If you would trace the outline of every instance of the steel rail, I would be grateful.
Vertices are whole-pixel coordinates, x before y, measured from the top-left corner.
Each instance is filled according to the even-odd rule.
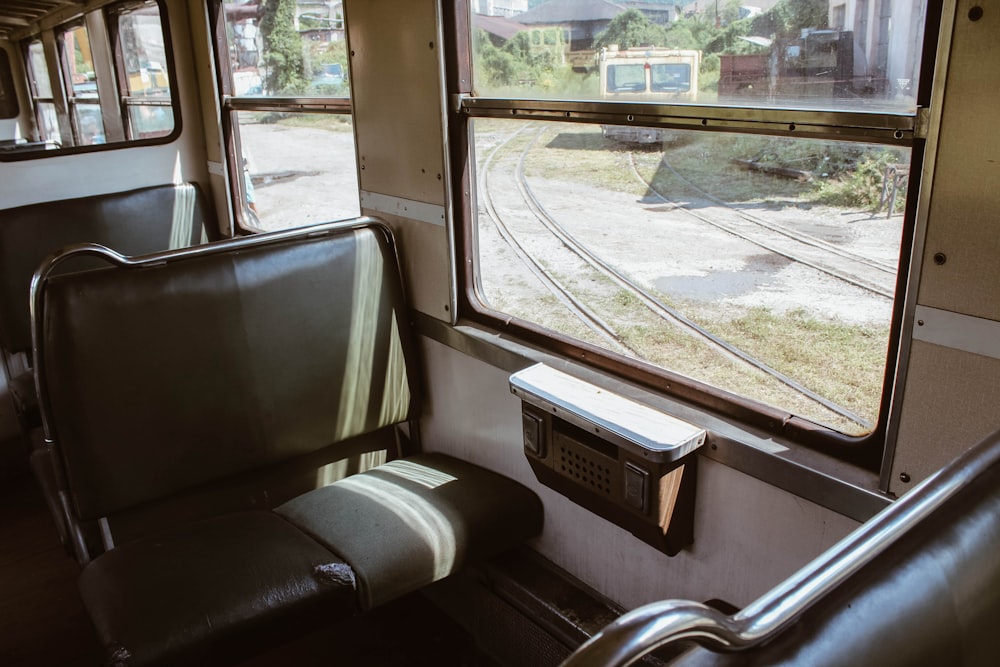
[[[703,222],[734,236],[738,237],[769,252],[776,254],[842,281],[846,283],[890,300],[895,298],[894,292],[880,285],[872,283],[858,276],[848,274],[779,248],[762,240],[754,238],[716,219],[711,218],[699,213],[659,192],[656,188],[639,173],[633,161],[629,160],[635,177],[646,185],[650,192],[663,202]]]
[[[787,237],[791,239],[814,247],[889,274],[894,278],[897,270],[896,266],[867,256],[844,249],[814,236],[793,230],[781,224],[766,220],[738,208],[708,192],[695,184],[675,169],[666,159],[664,154],[661,158],[661,164],[688,187],[705,198],[721,206],[733,211],[738,217]],[[653,185],[643,179],[651,189]],[[633,152],[628,155],[633,161]],[[633,169],[637,170],[633,163]]]
[[[486,211],[504,240],[521,261],[541,283],[587,327],[615,346],[634,354],[636,353],[613,328],[578,299],[535,259],[517,239],[496,209],[489,183],[489,171],[496,154],[523,132],[527,128],[523,127],[502,142],[497,144],[483,162],[481,173],[483,198]]]
[[[551,233],[557,237],[564,245],[596,270],[639,298],[646,307],[658,316],[690,332],[709,343],[725,355],[738,361],[749,365],[780,382],[791,389],[836,414],[867,428],[873,427],[870,422],[847,408],[832,401],[707,330],[658,298],[618,269],[601,258],[568,232],[544,207],[532,191],[524,173],[524,163],[528,153],[541,134],[542,129],[522,152],[518,165],[517,176],[518,186],[533,212]]]

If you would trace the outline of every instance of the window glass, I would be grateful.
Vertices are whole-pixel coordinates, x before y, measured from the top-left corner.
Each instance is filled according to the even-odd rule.
[[[40,98],[52,98],[52,90],[42,43],[38,40],[30,43],[28,47],[29,57],[28,63],[31,86],[33,95]]]
[[[89,36],[85,26],[80,25],[65,30],[61,35],[63,73],[67,81],[69,110],[74,132],[74,145],[85,146],[106,143],[106,133],[99,100],[97,79]]]
[[[74,119],[75,125],[74,130],[77,137],[77,144],[85,146],[102,144],[106,143],[103,127],[102,112],[99,104],[76,103],[75,108]]]
[[[234,96],[304,97],[349,97],[350,84],[347,75],[347,52],[343,16],[342,2],[298,3],[293,0],[272,0],[266,3],[246,3],[239,0],[225,0],[223,5]]]
[[[97,99],[98,95],[97,91],[96,76],[92,52],[88,32],[84,26],[78,26],[66,30],[62,35],[62,41],[64,49],[64,64],[74,97],[82,99]]]
[[[241,202],[244,225],[253,229],[271,230],[319,223],[360,214],[353,127],[349,104],[350,88],[342,2],[300,3],[290,0],[250,4],[227,0],[222,4],[231,81],[228,89],[239,101],[239,110],[226,100],[243,175],[235,183],[237,201]]]
[[[915,112],[915,90],[926,14],[924,0],[781,0],[753,7],[735,2],[643,3],[637,7],[577,0],[523,4],[503,23],[487,16],[488,5],[477,5],[473,12],[475,88],[483,96],[578,99],[600,99],[621,90],[627,79],[638,86],[634,66],[614,77],[604,68],[616,68],[626,55],[655,70],[655,59],[680,50],[698,51],[697,71],[691,73],[692,96],[681,101],[667,97],[662,100],[707,104],[747,104],[756,106]],[[668,67],[647,93],[654,102],[658,93],[675,94],[674,85],[656,90],[656,82],[669,81],[680,72]],[[557,40],[535,39],[539,32],[569,35]]]
[[[61,140],[56,109],[54,104],[49,102],[39,102],[36,106],[39,130],[43,141],[49,141],[58,144]]]
[[[16,92],[14,86],[13,75],[9,58],[6,49],[0,48],[0,119],[6,119],[15,118],[19,115],[19,110]]]
[[[171,87],[171,50],[167,37],[163,0],[128,0],[95,8],[55,29],[55,50],[53,69],[60,75],[51,78],[46,49],[38,37],[26,44],[25,56],[38,141],[27,142],[0,157],[6,161],[52,156],[59,152],[46,149],[67,149],[121,145],[140,140],[170,140],[176,130],[176,94]],[[95,27],[99,21],[104,23],[102,29],[89,33],[86,26]]]
[[[55,105],[53,101],[52,90],[42,43],[38,41],[33,41],[28,44],[27,70],[35,114],[35,120],[39,142],[47,142],[54,146],[61,144],[62,140]]]
[[[483,302],[493,309],[537,323],[550,329],[788,411],[851,434],[865,434],[877,420],[891,319],[909,149],[827,141],[661,130],[654,145],[622,144],[596,125],[477,118],[473,129],[478,170],[478,263]]]
[[[123,86],[125,91],[123,102],[127,111],[128,131],[131,138],[144,139],[168,135],[174,130],[174,121],[167,60],[160,14],[157,6],[151,3],[129,9],[119,14],[117,36],[124,78]]]
[[[637,3],[631,7],[571,0],[524,4],[504,23],[486,18],[487,6],[472,10],[474,95],[461,103],[470,118],[476,189],[472,229],[475,252],[472,280],[482,311],[502,321],[519,320],[689,378],[688,386],[713,387],[857,437],[872,432],[879,419],[895,307],[898,263],[903,246],[903,210],[912,161],[906,132],[912,127],[926,10],[923,0],[777,0],[760,9],[733,3]],[[556,29],[565,36],[552,45],[529,38],[536,31]],[[673,105],[726,106],[698,118]],[[689,124],[684,130],[648,126]],[[537,104],[536,99],[558,100],[560,105]]]
[[[243,195],[250,224],[257,229],[271,230],[309,225],[360,215],[357,177],[354,154],[354,136],[350,115],[260,112],[235,112],[243,155]]]

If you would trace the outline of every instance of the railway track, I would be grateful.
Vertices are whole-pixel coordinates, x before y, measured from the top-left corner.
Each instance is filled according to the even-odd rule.
[[[681,175],[663,158],[660,164],[701,197],[713,202],[712,215],[706,215],[664,194],[639,172],[633,154],[629,152],[629,163],[634,176],[658,199],[669,206],[701,221],[753,244],[765,250],[828,275],[853,286],[890,300],[895,296],[896,269],[888,264],[848,251],[816,238],[749,214],[734,207],[699,188]]]
[[[532,190],[524,173],[525,161],[542,133],[540,128],[521,150],[515,169],[515,182],[522,199],[536,220],[569,251],[599,274],[633,296],[658,318],[700,340],[727,358],[750,367],[777,381],[789,389],[835,414],[867,428],[872,424],[856,413],[826,398],[797,381],[714,334],[684,315],[588,248],[564,228],[546,209]],[[619,334],[569,292],[517,239],[498,211],[490,188],[489,173],[496,155],[526,131],[527,127],[496,145],[486,158],[481,172],[485,209],[501,235],[531,272],[590,328],[605,338],[639,356]]]
[[[617,350],[627,352],[634,356],[638,356],[637,352],[625,342],[621,335],[581,301],[535,258],[517,238],[497,210],[489,183],[490,178],[489,173],[494,159],[498,152],[524,132],[528,128],[523,128],[496,145],[484,160],[483,167],[480,172],[482,200],[488,215],[501,236],[521,261],[542,284],[547,289],[589,329],[608,342]]]

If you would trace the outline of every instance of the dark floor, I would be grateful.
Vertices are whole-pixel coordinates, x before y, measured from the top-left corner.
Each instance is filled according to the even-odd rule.
[[[43,499],[33,478],[25,473],[4,481],[0,490],[0,664],[15,666],[77,666],[100,664],[101,652],[76,588],[78,566],[62,547]]]
[[[101,664],[101,650],[75,586],[79,568],[62,547],[42,497],[33,478],[26,474],[3,481],[0,490],[0,665],[15,667],[93,666]],[[335,628],[321,631],[242,663],[240,667],[270,667],[280,665],[313,666],[326,665],[379,667],[497,667],[495,662],[481,653],[464,631],[420,595],[414,595],[382,608],[375,615]]]

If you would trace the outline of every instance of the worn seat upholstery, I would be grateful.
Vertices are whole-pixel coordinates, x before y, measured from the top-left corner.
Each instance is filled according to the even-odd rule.
[[[60,248],[75,243],[91,242],[105,245],[127,255],[143,254],[204,243],[216,234],[214,218],[201,190],[194,184],[185,183],[163,185],[121,192],[64,200],[44,202],[0,210],[0,347],[12,373],[11,390],[20,411],[32,422],[31,412],[37,408],[30,365],[23,362],[10,363],[13,356],[30,354],[31,346],[28,300],[31,276],[43,259]]]
[[[80,527],[71,526],[60,495],[60,482],[55,477],[50,452],[40,436],[38,407],[32,370],[29,310],[29,288],[33,272],[44,259],[59,248],[73,243],[92,242],[108,246],[126,254],[142,254],[205,243],[217,234],[215,220],[202,192],[195,184],[184,183],[163,185],[107,194],[38,203],[0,210],[0,360],[4,365],[11,395],[23,429],[31,442],[30,466],[42,489],[63,543],[70,543],[70,535]],[[84,269],[93,265],[82,259],[78,263],[64,265],[64,270]]]
[[[129,665],[221,663],[256,642],[278,640],[315,624],[365,611],[448,575],[467,563],[510,548],[541,531],[540,500],[523,486],[494,473],[444,455],[418,453],[291,498],[273,513],[268,507],[282,501],[266,493],[249,496],[244,509],[161,526],[112,548],[117,517],[305,459],[315,466],[367,448],[382,448],[402,422],[415,429],[419,380],[391,237],[383,226],[369,222],[273,234],[158,255],[138,265],[53,275],[61,259],[40,272],[36,297],[37,368],[44,426],[63,466],[75,517],[104,524],[108,551],[92,555],[79,580],[84,601],[110,657]],[[106,252],[96,247],[70,250],[65,257]]]

